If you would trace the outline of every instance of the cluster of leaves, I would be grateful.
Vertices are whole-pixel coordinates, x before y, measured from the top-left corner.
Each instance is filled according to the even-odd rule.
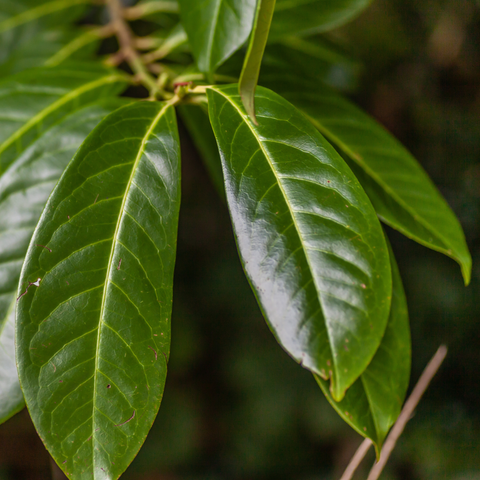
[[[137,454],[157,414],[164,389],[169,353],[173,277],[180,198],[180,151],[175,111],[177,109],[229,209],[242,264],[269,326],[282,348],[313,375],[333,407],[354,429],[374,442],[378,453],[401,408],[410,376],[410,339],[407,306],[399,272],[379,219],[420,243],[458,261],[468,284],[472,263],[459,222],[416,160],[372,119],[331,88],[338,64],[349,65],[342,55],[316,35],[342,24],[368,6],[370,0],[171,0],[145,1],[126,9],[116,0],[91,6],[87,0],[1,0],[0,33],[2,48],[0,63],[0,333],[0,421],[6,420],[27,405],[38,433],[60,467],[71,478],[118,478]],[[119,52],[106,58],[93,55],[103,38],[117,37]],[[128,86],[140,84],[149,92],[146,99],[118,97]],[[137,38],[126,21],[136,19],[149,34]],[[78,27],[73,24],[82,18],[100,19],[96,26]]]

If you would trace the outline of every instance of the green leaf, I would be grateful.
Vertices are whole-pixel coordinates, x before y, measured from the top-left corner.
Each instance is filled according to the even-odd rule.
[[[181,20],[188,36],[191,48],[199,69],[211,79],[216,68],[221,64],[245,43],[251,31],[255,12],[256,0],[206,0],[202,2],[195,0],[179,0],[181,12]]]
[[[352,19],[368,6],[372,0],[277,0],[277,3],[271,29],[270,39],[273,41],[284,36],[294,34],[307,34],[323,32],[338,27]]]
[[[0,0],[0,45],[2,45],[0,52],[0,64],[5,63],[17,48],[21,48],[25,43],[37,38],[40,42],[45,30],[50,27],[67,24],[79,16],[84,11],[84,5],[89,2],[86,0],[53,0],[49,1],[27,0]]]
[[[37,221],[52,189],[75,152],[86,137],[102,118],[125,102],[118,99],[106,99],[97,104],[85,107],[75,112],[47,131],[18,157],[0,177],[0,406],[0,424],[23,408],[24,402],[18,379],[14,351],[14,335],[16,292],[22,263]]]
[[[15,295],[12,295],[10,305],[5,317],[0,324],[0,424],[4,422],[23,409],[25,405],[23,394],[20,388],[15,360],[14,336],[15,328]],[[5,294],[0,294],[0,308],[2,308],[5,300]]]
[[[246,111],[256,125],[257,125],[255,114],[254,97],[260,71],[262,59],[266,44],[273,15],[276,0],[258,0],[257,8],[252,31],[246,55],[239,82],[239,92],[243,102]]]
[[[0,175],[13,160],[22,151],[44,131],[65,116],[81,106],[103,97],[113,95],[121,91],[125,86],[125,81],[122,75],[114,71],[94,64],[76,62],[73,64],[50,68],[31,69],[7,78],[0,82],[0,110],[2,114],[0,120]]]
[[[222,199],[226,198],[220,157],[216,141],[208,117],[208,108],[206,104],[199,105],[179,105],[177,109],[186,128],[200,155],[209,174],[213,184]]]
[[[390,428],[399,416],[409,383],[411,359],[411,346],[408,313],[408,309],[401,279],[393,253],[390,248],[390,254],[392,273],[392,285],[393,289],[390,315],[382,342],[373,359],[367,368],[357,381],[349,388],[342,402],[336,402],[330,393],[328,383],[318,376],[315,377],[327,398],[340,416],[358,432],[362,435],[371,439],[375,446],[378,458],[384,440]]]
[[[88,31],[84,32],[78,29],[51,29],[53,30],[42,31],[41,35],[35,36],[15,50],[4,64],[0,65],[0,76],[5,77],[27,69],[44,66],[55,66],[69,59],[75,59],[86,60],[93,57],[93,54],[100,42],[99,36],[92,31]]]
[[[457,261],[461,267],[466,285],[470,281],[472,261],[460,223],[442,196],[424,170],[407,150],[380,125],[370,117],[345,99],[324,87],[320,91],[275,82],[275,85],[281,93],[306,115],[322,134],[334,144],[342,153],[369,196],[379,216],[384,222],[410,238]]]
[[[169,349],[173,275],[180,196],[180,171],[179,144],[174,107],[156,102],[137,102],[116,111],[103,120],[87,138],[65,171],[50,197],[32,239],[22,272],[17,305],[17,364],[26,402],[36,429],[56,461],[69,478],[118,478],[135,456],[146,437],[158,410],[163,393]]]
[[[276,94],[258,86],[256,98],[258,126],[253,124],[244,111],[235,85],[208,88],[209,114],[221,153],[228,203],[240,254],[244,268],[270,327],[280,343],[289,354],[306,368],[326,379],[331,378],[334,398],[340,400],[347,389],[366,368],[379,346],[389,315],[391,291],[391,276],[388,252],[381,226],[364,191],[344,161],[307,120],[292,105]]]
[[[303,88],[306,81],[312,83],[314,89],[318,88],[318,80],[336,89],[347,90],[352,90],[356,88],[358,81],[358,76],[361,70],[361,65],[356,61],[352,59],[336,45],[321,37],[314,38],[314,40],[291,36],[284,38],[281,42],[267,45],[263,60],[264,68],[260,77],[260,84],[267,85],[280,79],[290,79],[294,84],[301,78],[298,88]]]

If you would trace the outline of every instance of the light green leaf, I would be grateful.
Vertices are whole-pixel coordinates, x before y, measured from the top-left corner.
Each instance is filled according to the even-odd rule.
[[[216,141],[208,117],[208,108],[206,104],[200,104],[198,105],[180,105],[177,109],[200,155],[209,174],[213,184],[222,199],[226,198],[220,157]]]
[[[19,375],[28,408],[36,428],[53,457],[68,477],[73,479],[118,478],[128,466],[144,441],[158,410],[163,393],[170,342],[170,323],[173,275],[180,196],[180,171],[179,144],[174,107],[156,102],[137,102],[116,111],[103,120],[87,138],[65,171],[50,197],[32,239],[20,279],[16,338]]]
[[[181,12],[181,20],[188,36],[191,48],[199,69],[211,79],[216,68],[228,58],[245,43],[251,31],[255,12],[256,0],[179,0]]]
[[[85,138],[101,119],[126,102],[111,98],[78,110],[47,131],[35,142],[14,160],[0,178],[0,424],[23,408],[24,402],[18,379],[14,350],[14,335],[16,294],[21,266],[37,221],[52,189],[75,152]]]
[[[254,99],[255,91],[258,81],[262,59],[267,40],[275,6],[276,0],[258,0],[256,13],[252,31],[246,55],[239,82],[239,92],[243,102],[245,109],[256,125],[257,123],[255,113]]]
[[[411,359],[411,347],[408,309],[400,275],[392,250],[390,249],[393,291],[390,315],[382,342],[373,359],[367,368],[360,377],[348,390],[343,400],[336,403],[329,390],[328,382],[315,375],[317,381],[329,401],[341,417],[357,431],[362,435],[371,439],[375,446],[378,458],[384,440],[389,430],[399,416],[409,383]]]
[[[2,114],[0,118],[0,175],[13,160],[20,153],[45,130],[65,116],[81,106],[99,98],[116,94],[124,88],[125,84],[124,78],[121,74],[94,64],[76,62],[73,64],[50,68],[31,69],[7,78],[0,82],[0,110]]]
[[[271,29],[270,39],[274,41],[287,35],[298,34],[307,34],[323,32],[338,27],[354,18],[371,3],[371,0],[277,0],[277,3]]]
[[[264,88],[258,87],[256,98],[258,126],[254,125],[244,111],[235,85],[208,88],[209,114],[221,153],[228,203],[240,254],[244,268],[270,327],[280,343],[291,356],[306,368],[326,379],[331,377],[332,393],[336,400],[343,398],[345,391],[367,367],[379,346],[388,319],[391,296],[391,276],[388,252],[381,227],[368,198],[345,162],[307,120],[290,104],[281,97]]]
[[[471,268],[471,258],[460,223],[425,171],[404,147],[373,119],[345,99],[324,87],[316,91],[294,85],[275,82],[276,89],[304,113],[325,137],[331,141],[342,153],[369,196],[379,216],[384,222],[410,238],[457,261],[461,267],[466,285],[470,282]]]

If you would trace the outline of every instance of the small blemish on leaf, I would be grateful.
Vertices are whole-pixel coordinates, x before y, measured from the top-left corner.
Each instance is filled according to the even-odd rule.
[[[51,249],[44,245],[39,244],[35,244],[35,246],[44,248],[47,249],[51,254],[52,250]]]
[[[155,356],[155,360],[157,360],[157,352],[150,346],[147,347],[153,351]]]
[[[109,383],[107,386],[107,389],[110,389],[111,387],[111,386]]]
[[[99,195],[98,193],[95,199],[94,204],[95,204],[99,196]]]

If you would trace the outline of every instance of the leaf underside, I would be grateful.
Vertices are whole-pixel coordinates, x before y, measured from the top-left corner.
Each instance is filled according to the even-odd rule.
[[[251,35],[244,63],[239,80],[239,92],[243,102],[245,109],[252,120],[256,124],[254,100],[255,91],[258,81],[262,59],[267,41],[274,10],[276,0],[258,0],[256,12]]]
[[[411,359],[411,348],[408,309],[400,275],[393,253],[390,248],[390,253],[392,272],[392,299],[390,315],[383,339],[372,361],[360,377],[348,390],[343,400],[336,403],[330,392],[328,382],[315,375],[316,379],[327,398],[340,416],[357,431],[362,435],[371,439],[375,446],[378,458],[386,435],[400,413],[409,382]]]
[[[276,89],[304,113],[323,135],[333,143],[342,154],[369,196],[380,218],[388,225],[423,245],[447,255],[459,263],[466,285],[470,281],[472,261],[461,225],[453,212],[421,166],[404,147],[373,119],[336,93],[324,87],[317,91],[303,87],[300,79],[296,85],[274,81]]]
[[[117,479],[135,456],[144,441],[158,410],[163,393],[170,342],[170,322],[180,188],[179,142],[173,107],[156,102],[139,102],[119,109],[103,120],[87,138],[67,168],[49,199],[32,239],[20,278],[16,337],[19,374],[27,405],[36,428],[49,451],[65,473],[72,479]]]
[[[387,248],[381,227],[369,200],[344,161],[306,119],[289,103],[269,90],[259,87],[256,96],[258,126],[254,125],[245,113],[235,85],[208,88],[209,114],[221,153],[228,203],[242,263],[268,323],[279,342],[292,357],[306,368],[325,378],[331,378],[333,395],[338,400],[365,369],[379,346],[389,314],[391,291],[391,274]]]

